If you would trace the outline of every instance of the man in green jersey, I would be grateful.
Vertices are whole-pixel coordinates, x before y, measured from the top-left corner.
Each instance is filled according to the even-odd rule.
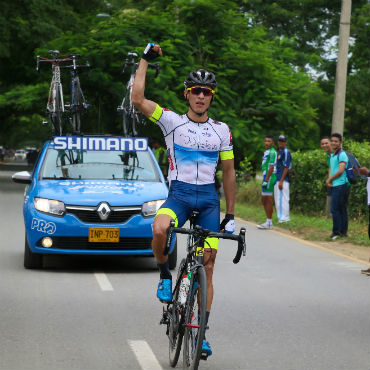
[[[262,173],[263,177],[262,188],[262,203],[267,217],[266,222],[256,226],[260,229],[272,229],[273,199],[274,187],[276,180],[276,167],[277,155],[275,150],[273,146],[274,144],[273,135],[265,135],[264,143],[266,150],[263,155],[262,160]]]

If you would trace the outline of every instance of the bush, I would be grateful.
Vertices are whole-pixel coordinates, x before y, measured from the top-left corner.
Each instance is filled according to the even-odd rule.
[[[308,151],[292,153],[294,174],[294,177],[291,183],[290,198],[290,204],[292,209],[309,214],[321,215],[325,214],[326,196],[327,189],[325,183],[328,173],[328,168],[326,154],[320,149]],[[349,201],[349,216],[353,219],[366,217],[368,209],[367,203],[366,180],[359,178],[358,184],[351,186],[351,191]],[[370,144],[367,142],[360,143],[356,142],[349,142],[344,144],[344,150],[352,152],[357,158],[362,166],[368,167],[370,158]]]
[[[239,203],[243,203],[255,205],[261,205],[261,181],[259,181],[259,182],[252,178],[250,181],[243,183],[239,183],[238,188],[238,190],[236,200]]]

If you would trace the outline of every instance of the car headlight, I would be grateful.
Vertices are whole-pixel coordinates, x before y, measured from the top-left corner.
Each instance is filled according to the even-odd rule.
[[[63,202],[57,200],[53,200],[44,198],[34,198],[34,205],[35,207],[38,211],[54,215],[61,216],[65,213],[65,206]]]
[[[143,204],[142,209],[142,213],[144,217],[154,216],[165,201],[165,199],[163,200],[150,201]]]

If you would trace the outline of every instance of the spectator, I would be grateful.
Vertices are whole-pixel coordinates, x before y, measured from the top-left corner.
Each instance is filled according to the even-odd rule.
[[[328,136],[324,136],[323,138],[322,136],[320,143],[321,147],[326,154],[327,156],[328,168],[328,172],[330,168],[330,156],[332,152],[331,148],[330,139]],[[326,213],[327,217],[330,217],[330,213],[331,193],[331,187],[327,187],[326,207]]]
[[[275,205],[277,213],[278,218],[278,222],[281,223],[290,221],[289,207],[290,191],[290,180],[288,174],[288,172],[292,165],[292,159],[291,154],[287,146],[287,139],[285,135],[280,135],[278,138],[278,145],[279,151],[277,156],[276,179],[276,183],[274,187],[274,193]]]
[[[360,174],[366,176],[367,178],[367,201],[369,209],[369,217],[368,232],[369,240],[370,238],[370,173],[369,169],[368,169],[364,167],[360,167],[359,170]],[[362,270],[361,269],[361,273],[365,274],[369,276],[370,276],[370,266],[368,269]]]
[[[274,187],[276,179],[276,152],[273,146],[274,144],[273,136],[267,135],[264,140],[264,143],[266,150],[263,155],[262,162],[263,181],[262,184],[262,203],[267,217],[266,222],[256,226],[260,229],[272,229],[273,225],[272,223],[273,205],[273,197]]]
[[[347,236],[348,224],[348,200],[350,188],[345,170],[348,163],[348,158],[346,153],[342,149],[342,136],[338,133],[333,133],[331,136],[331,147],[333,152],[330,157],[330,163],[329,174],[326,183],[327,186],[332,188],[331,197],[331,205],[330,209],[332,214],[333,224],[331,239],[334,240],[341,236],[343,237]]]
[[[155,157],[164,176],[165,177],[167,177],[168,169],[168,159],[166,150],[161,144],[159,140],[155,139],[152,142],[152,148],[154,152]]]

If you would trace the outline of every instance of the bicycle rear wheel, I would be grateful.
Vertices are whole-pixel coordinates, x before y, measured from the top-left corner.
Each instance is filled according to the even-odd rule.
[[[55,137],[56,136],[62,135],[62,113],[63,109],[62,106],[62,102],[59,89],[56,89],[55,96],[55,111],[50,113],[50,118],[52,125],[52,133]]]
[[[183,312],[183,308],[178,300],[179,296],[180,284],[177,284],[178,281],[181,280],[185,272],[185,259],[183,259],[179,266],[176,282],[177,288],[175,290],[173,293],[173,303],[170,308],[171,312],[169,312],[168,336],[169,340],[169,359],[171,367],[175,367],[178,361],[181,349],[184,332],[183,326],[184,320]]]
[[[204,267],[200,266],[197,270],[194,277],[193,283],[189,288],[189,294],[186,305],[185,318],[184,343],[183,354],[183,365],[184,369],[197,370],[200,360],[203,340],[205,335],[206,325],[206,308],[207,294],[206,275]]]

